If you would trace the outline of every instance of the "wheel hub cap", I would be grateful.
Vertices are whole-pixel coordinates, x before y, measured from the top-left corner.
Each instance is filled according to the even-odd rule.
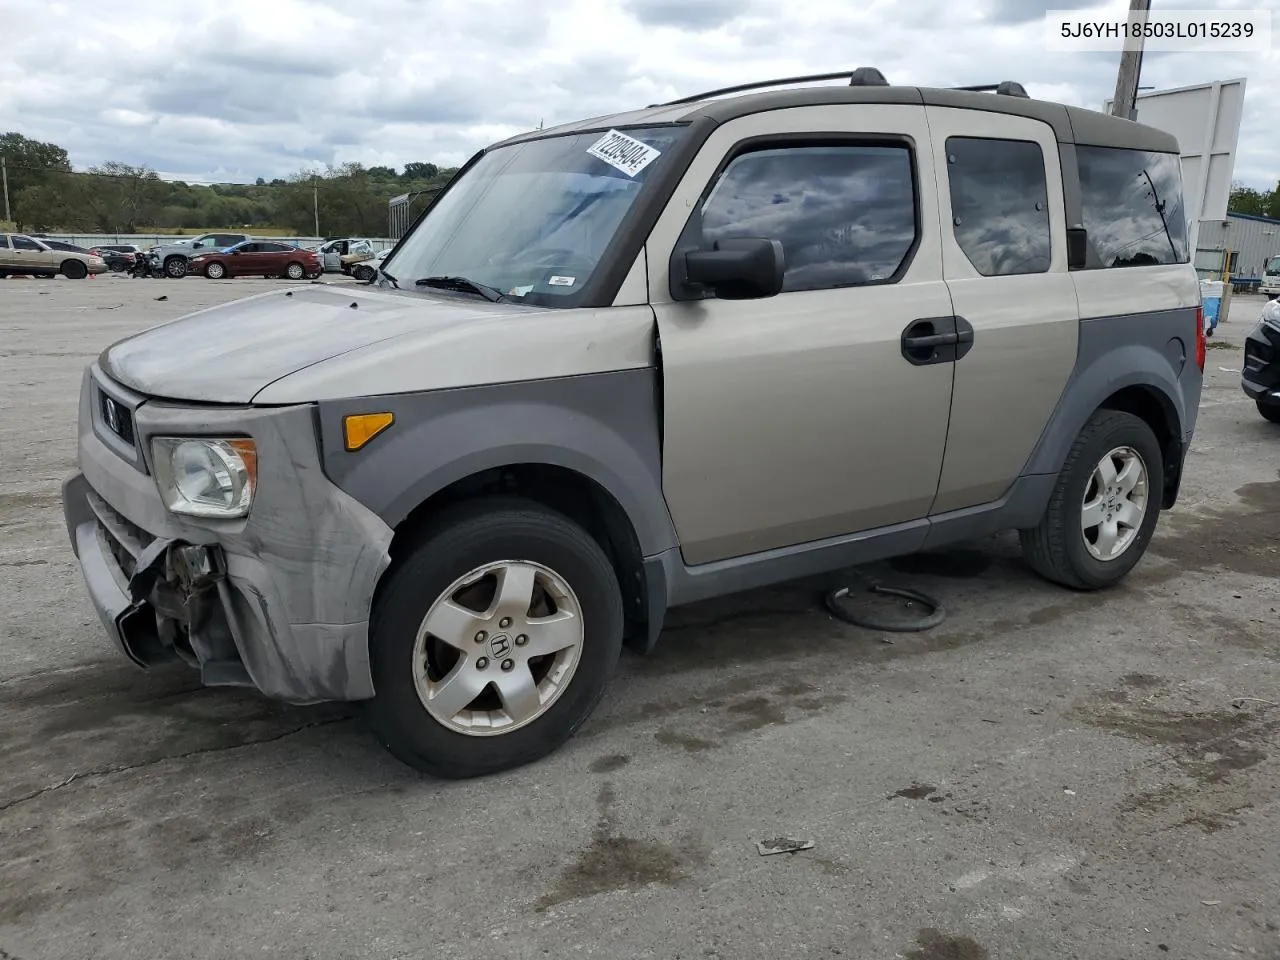
[[[455,732],[473,736],[499,735],[524,727],[546,713],[566,689],[579,663],[583,638],[581,607],[567,581],[545,566],[524,561],[503,561],[472,570],[452,584],[430,607],[415,638],[413,666],[416,691],[427,712],[438,722]]]
[[[1139,453],[1131,447],[1124,446],[1111,449],[1097,464],[1086,488],[1081,509],[1081,529],[1086,547],[1091,556],[1100,561],[1114,560],[1127,552],[1136,540],[1148,509],[1148,478],[1146,465]]]

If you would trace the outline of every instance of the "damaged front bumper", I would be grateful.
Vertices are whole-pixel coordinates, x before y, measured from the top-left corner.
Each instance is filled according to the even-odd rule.
[[[108,380],[96,366],[86,372],[80,403],[79,470],[63,483],[66,524],[93,604],[107,632],[119,650],[141,667],[180,658],[200,670],[204,684],[254,686],[268,696],[296,703],[365,699],[373,695],[368,653],[368,618],[375,585],[389,562],[390,530],[380,519],[329,482],[320,467],[313,412],[310,408],[186,407],[145,399]],[[165,509],[148,467],[149,437],[157,435],[246,435],[254,438],[259,454],[258,484],[250,516],[240,520],[202,521],[175,516]],[[111,430],[103,418],[104,394],[117,403]]]

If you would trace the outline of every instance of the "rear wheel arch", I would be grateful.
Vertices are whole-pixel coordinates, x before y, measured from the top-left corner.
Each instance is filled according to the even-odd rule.
[[[1107,397],[1098,408],[1129,413],[1143,420],[1156,436],[1164,457],[1164,486],[1161,509],[1170,509],[1175,503],[1180,483],[1182,468],[1182,434],[1181,421],[1176,406],[1166,392],[1149,383],[1140,383],[1124,387]]]
[[[1137,343],[1101,354],[1073,374],[1023,471],[1026,475],[1056,475],[1062,470],[1072,446],[1091,419],[1101,410],[1114,410],[1131,413],[1144,420],[1157,436],[1164,456],[1166,482],[1161,509],[1170,509],[1176,500],[1181,474],[1182,439],[1189,419],[1194,420],[1194,411],[1189,415],[1183,406],[1179,381],[1165,356],[1156,350]]]

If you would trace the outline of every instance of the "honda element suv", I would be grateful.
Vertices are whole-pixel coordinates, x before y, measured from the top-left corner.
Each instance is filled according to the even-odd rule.
[[[875,69],[819,78],[762,83],[519,135],[476,153],[362,287],[311,286],[265,292],[153,328],[112,345],[83,374],[77,471],[64,485],[66,524],[106,633],[140,666],[180,657],[209,684],[244,685],[287,701],[365,700],[377,738],[407,764],[447,778],[484,774],[532,761],[566,742],[600,702],[623,647],[651,651],[669,607],[1015,529],[1030,567],[1073,591],[1115,585],[1141,560],[1162,511],[1174,506],[1201,393],[1205,345],[1197,276],[1189,260],[1178,145],[1170,134],[1098,112],[1030,99],[1017,83],[963,90],[890,86]]]

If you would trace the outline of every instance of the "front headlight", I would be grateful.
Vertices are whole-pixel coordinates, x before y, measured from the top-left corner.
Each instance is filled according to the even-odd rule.
[[[156,483],[166,507],[175,514],[207,518],[238,518],[248,514],[255,492],[257,475],[256,444],[250,439],[175,438],[159,437],[152,440],[152,451]]]
[[[1280,300],[1271,300],[1263,306],[1261,317],[1262,322],[1266,323],[1273,326],[1280,326]]]

